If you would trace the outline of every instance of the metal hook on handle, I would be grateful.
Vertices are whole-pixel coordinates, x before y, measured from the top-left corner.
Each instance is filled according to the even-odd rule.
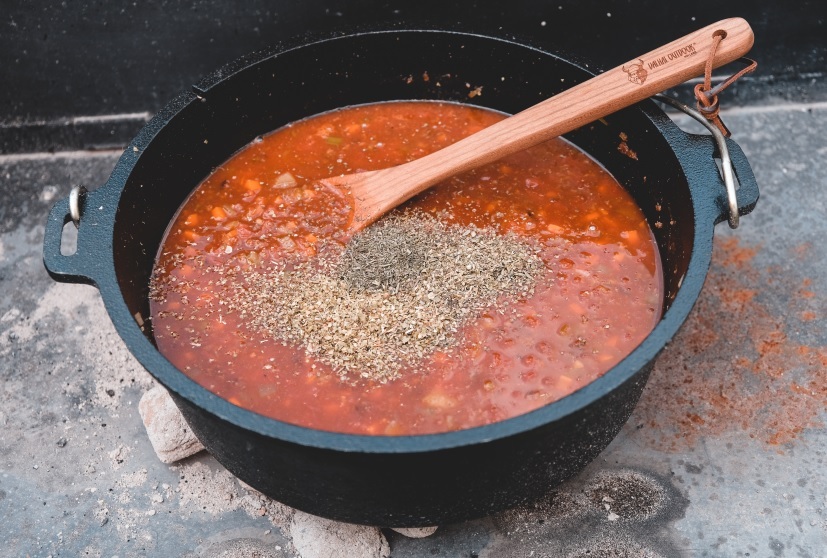
[[[87,191],[86,187],[82,185],[75,186],[71,189],[69,197],[69,209],[71,218],[76,228],[79,228],[82,206]]]
[[[658,94],[652,98],[670,105],[688,115],[702,124],[714,137],[721,159],[721,168],[722,176],[727,192],[729,211],[728,222],[731,229],[736,229],[739,225],[739,215],[734,172],[729,152],[724,134],[703,115],[699,112],[682,103],[663,94]]]

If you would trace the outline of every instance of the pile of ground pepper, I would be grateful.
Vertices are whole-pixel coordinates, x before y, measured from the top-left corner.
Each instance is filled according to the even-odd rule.
[[[402,368],[416,364],[438,350],[447,351],[456,344],[460,328],[483,311],[513,298],[529,297],[545,267],[537,252],[537,247],[514,235],[500,235],[491,229],[445,224],[421,212],[410,212],[388,217],[356,235],[348,244],[317,259],[289,269],[285,266],[247,273],[227,302],[231,310],[238,311],[254,329],[263,329],[274,338],[300,345],[313,357],[329,365],[343,378],[360,377],[382,382],[398,378]]]

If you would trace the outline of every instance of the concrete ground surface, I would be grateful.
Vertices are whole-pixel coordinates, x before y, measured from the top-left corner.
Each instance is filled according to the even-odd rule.
[[[688,322],[660,358],[636,410],[616,440],[579,477],[543,496],[538,504],[475,521],[441,526],[432,536],[416,539],[382,529],[392,557],[788,557],[815,558],[827,556],[827,247],[827,104],[771,104],[728,111],[724,118],[750,160],[761,189],[760,203],[735,232],[722,223],[716,230],[714,261],[702,294]],[[76,184],[102,185],[120,154],[114,151],[0,156],[0,556],[79,556],[296,557],[299,551],[290,541],[298,535],[295,513],[248,490],[205,452],[169,466],[154,455],[137,410],[139,397],[155,383],[122,345],[94,287],[53,283],[40,261],[47,210]],[[316,555],[353,557],[332,538]]]

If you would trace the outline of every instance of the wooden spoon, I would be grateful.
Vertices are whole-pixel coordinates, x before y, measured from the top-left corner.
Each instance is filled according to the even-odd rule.
[[[348,231],[356,232],[415,195],[456,174],[470,170],[565,133],[703,74],[716,33],[724,36],[717,49],[713,63],[715,69],[747,54],[755,38],[749,24],[742,18],[729,18],[707,26],[571,88],[442,149],[416,160],[390,168],[328,178],[320,181],[328,186],[352,194],[354,208]]]

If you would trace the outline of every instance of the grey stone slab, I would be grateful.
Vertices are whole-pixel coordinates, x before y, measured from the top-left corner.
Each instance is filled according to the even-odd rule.
[[[763,195],[756,209],[735,232],[718,225],[713,265],[695,311],[659,361],[634,415],[611,446],[576,479],[543,497],[538,504],[477,521],[443,526],[431,537],[413,540],[387,530],[392,557],[609,556],[823,556],[827,543],[827,475],[825,471],[827,400],[827,247],[821,240],[827,230],[827,172],[822,163],[826,154],[827,106],[779,106],[730,112],[725,118],[752,163]],[[53,283],[41,267],[42,226],[49,206],[75,183],[102,184],[114,165],[117,153],[0,157],[0,429],[0,554],[11,556],[233,556],[259,552],[266,556],[291,556],[284,515],[249,492],[205,453],[173,466],[162,465],[154,455],[137,412],[137,401],[154,382],[122,345],[93,287]]]

